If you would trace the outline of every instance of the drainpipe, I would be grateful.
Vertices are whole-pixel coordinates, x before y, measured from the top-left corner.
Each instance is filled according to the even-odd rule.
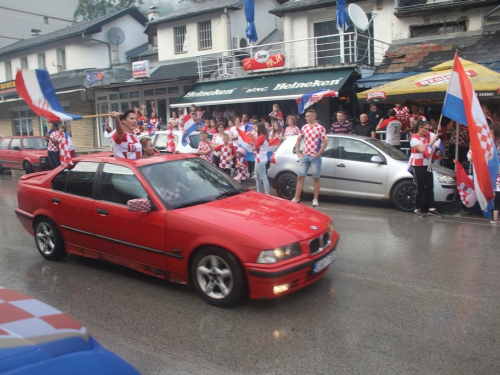
[[[96,42],[104,44],[106,44],[108,47],[109,64],[108,69],[111,69],[112,65],[112,61],[111,44],[100,40],[85,36],[86,35],[82,33],[82,38],[90,40]]]
[[[229,50],[233,49],[235,47],[233,46],[232,45],[232,40],[231,29],[231,25],[230,16],[227,10],[227,8],[224,8],[224,14],[226,15],[227,19],[227,25],[228,31],[227,29],[228,36],[228,40]]]

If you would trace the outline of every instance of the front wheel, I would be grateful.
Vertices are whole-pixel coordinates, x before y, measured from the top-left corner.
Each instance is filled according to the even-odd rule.
[[[295,195],[296,186],[297,182],[297,176],[293,173],[289,172],[285,172],[278,176],[276,183],[276,191],[279,197],[289,200],[293,199]]]
[[[51,220],[45,217],[42,217],[37,220],[34,227],[35,231],[35,242],[40,253],[46,260],[61,260],[66,254],[64,241],[55,223]]]
[[[24,169],[27,175],[28,174],[33,173],[34,171],[33,167],[32,166],[29,162],[25,161],[23,164]]]
[[[406,180],[398,183],[393,190],[392,195],[392,201],[396,208],[402,211],[409,212],[413,211],[416,206],[415,200],[416,194],[416,185],[411,181]]]
[[[214,247],[210,247],[199,252],[196,256],[191,267],[191,276],[196,289],[205,301],[217,307],[229,307],[233,305],[242,297],[244,289],[244,280],[243,271],[237,259],[230,253],[222,249]]]

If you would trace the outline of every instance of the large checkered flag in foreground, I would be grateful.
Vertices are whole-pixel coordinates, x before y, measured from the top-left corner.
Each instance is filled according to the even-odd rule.
[[[481,208],[486,216],[490,217],[489,209],[494,197],[494,190],[493,185],[495,184],[499,163],[498,154],[485,117],[470,81],[464,70],[457,53],[455,58],[442,112],[447,117],[467,126],[469,135],[475,174],[474,181],[475,192]]]

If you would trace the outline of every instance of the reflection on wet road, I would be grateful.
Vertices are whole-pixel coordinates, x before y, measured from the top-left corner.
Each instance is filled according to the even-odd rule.
[[[7,172],[0,176],[0,284],[39,299],[65,312],[85,325],[100,343],[133,364],[143,374],[477,374],[497,374],[500,367],[500,297],[500,251],[498,229],[484,219],[455,214],[456,207],[443,207],[445,218],[418,218],[411,214],[399,212],[386,203],[346,201],[338,198],[320,202],[320,210],[332,216],[340,236],[337,259],[320,282],[294,294],[272,301],[246,301],[231,309],[219,309],[207,304],[190,288],[169,283],[105,262],[69,256],[60,262],[47,262],[38,254],[32,237],[21,227],[15,216],[17,178]]]

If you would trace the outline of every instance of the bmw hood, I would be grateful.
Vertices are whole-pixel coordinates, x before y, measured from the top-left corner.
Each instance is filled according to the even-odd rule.
[[[246,192],[239,195],[192,207],[176,210],[177,213],[206,223],[209,217],[211,223],[217,223],[221,226],[232,230],[240,234],[272,247],[285,245],[284,244],[317,237],[327,231],[331,220],[329,216],[311,208],[279,198],[254,192]]]

